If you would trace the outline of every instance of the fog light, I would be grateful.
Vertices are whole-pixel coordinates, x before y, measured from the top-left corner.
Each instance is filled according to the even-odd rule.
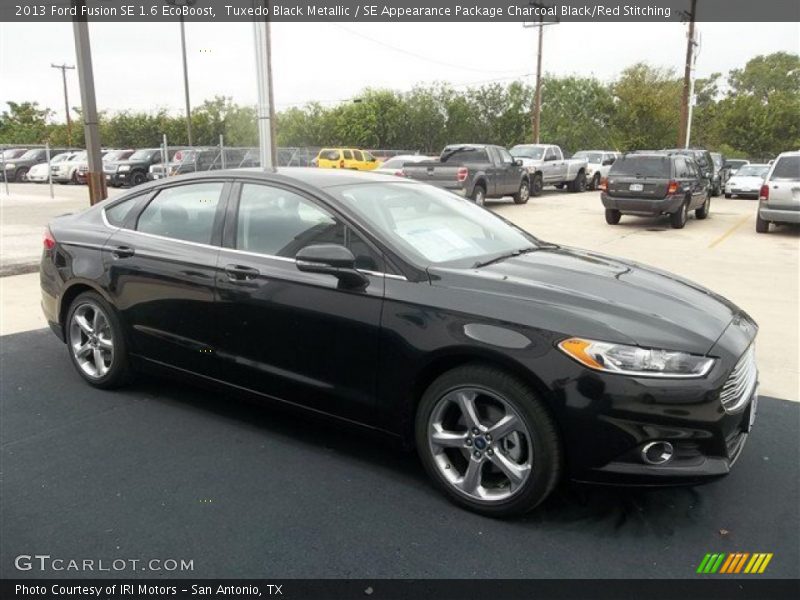
[[[668,442],[660,441],[647,443],[641,450],[641,457],[644,462],[651,465],[662,465],[667,463],[672,459],[674,451],[672,444]]]

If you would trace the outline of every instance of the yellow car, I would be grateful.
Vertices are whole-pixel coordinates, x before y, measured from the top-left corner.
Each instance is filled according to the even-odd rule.
[[[351,148],[323,148],[319,153],[317,157],[317,166],[321,168],[347,169],[367,171],[377,168],[381,163],[373,156],[369,152]]]

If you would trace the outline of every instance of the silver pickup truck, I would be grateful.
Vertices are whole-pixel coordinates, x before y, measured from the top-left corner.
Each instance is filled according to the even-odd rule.
[[[538,196],[545,185],[551,185],[561,188],[566,187],[571,192],[582,192],[586,190],[587,184],[587,172],[588,164],[586,159],[565,159],[560,146],[545,144],[521,144],[511,148],[510,153],[516,159],[521,160],[524,167],[528,170],[530,181],[530,192],[532,196]]]

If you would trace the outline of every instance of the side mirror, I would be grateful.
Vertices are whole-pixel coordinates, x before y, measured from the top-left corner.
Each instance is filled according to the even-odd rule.
[[[523,161],[520,159],[515,159],[514,162],[515,165],[520,167],[523,166]]]
[[[351,251],[342,245],[334,244],[319,244],[307,246],[300,250],[295,257],[296,265],[299,270],[304,272],[330,274],[338,278],[340,286],[353,289],[363,289],[369,282],[367,277],[355,269],[355,258]]]

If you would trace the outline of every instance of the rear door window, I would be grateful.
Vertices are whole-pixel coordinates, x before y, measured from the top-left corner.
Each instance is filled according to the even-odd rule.
[[[216,212],[224,184],[220,182],[211,182],[185,185],[164,189],[149,203],[138,218],[137,231],[160,236],[198,243],[210,244],[212,236]]]
[[[353,154],[351,150],[345,150],[343,151],[344,157],[344,159],[348,160],[352,160],[353,158]]]
[[[363,156],[361,151],[357,150],[353,150],[353,152],[355,160],[360,161],[360,162],[364,160]]]

